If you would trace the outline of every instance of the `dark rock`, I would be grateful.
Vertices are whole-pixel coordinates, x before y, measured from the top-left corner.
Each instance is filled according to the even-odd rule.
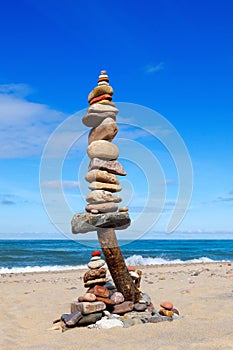
[[[130,221],[129,214],[126,212],[118,212],[116,213],[93,214],[91,213],[79,213],[75,214],[73,218],[71,223],[72,229],[72,233],[84,233],[97,230],[97,228],[112,228],[119,229],[128,227],[130,225]]]
[[[153,316],[149,318],[148,318],[147,322],[150,323],[156,323],[166,321],[173,321],[172,317],[163,316],[156,312],[157,313]]]
[[[147,305],[144,303],[135,303],[134,306],[134,310],[139,311],[145,311],[147,309]]]
[[[65,325],[68,327],[74,327],[83,316],[80,311],[75,311],[70,314],[64,314],[61,316],[61,320],[64,321]]]
[[[125,176],[126,174],[126,173],[122,166],[118,161],[114,160],[104,160],[97,158],[93,158],[90,162],[88,170],[90,171],[94,169],[105,170],[111,173],[118,175]]]
[[[79,321],[76,325],[78,327],[84,327],[89,325],[90,324],[94,324],[99,320],[102,318],[102,312],[97,312],[99,313],[88,314],[90,315],[84,315]]]

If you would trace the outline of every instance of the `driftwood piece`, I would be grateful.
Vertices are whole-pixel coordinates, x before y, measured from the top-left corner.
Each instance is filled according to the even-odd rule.
[[[140,292],[136,287],[130,275],[121,252],[115,233],[114,229],[110,228],[103,228],[97,230],[98,239],[100,243],[105,259],[114,282],[118,291],[122,293],[125,299],[131,301],[136,302],[139,300]]]

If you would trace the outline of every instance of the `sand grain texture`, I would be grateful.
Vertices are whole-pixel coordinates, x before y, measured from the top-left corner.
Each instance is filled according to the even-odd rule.
[[[177,321],[154,324],[137,325],[130,328],[114,328],[107,330],[101,330],[82,328],[71,329],[65,332],[48,330],[52,325],[52,321],[64,313],[69,313],[70,307],[70,302],[76,300],[78,296],[83,295],[85,290],[82,283],[83,270],[49,273],[39,273],[9,274],[1,275],[0,286],[1,300],[0,327],[0,346],[1,350],[22,349],[51,349],[108,350],[118,349],[133,350],[138,349],[175,350],[179,349],[212,350],[233,350],[233,315],[232,311],[233,293],[233,264],[224,263],[200,263],[202,264],[150,266],[143,267],[142,290],[150,295],[157,311],[161,302],[167,300],[171,301],[180,312],[181,316]]]

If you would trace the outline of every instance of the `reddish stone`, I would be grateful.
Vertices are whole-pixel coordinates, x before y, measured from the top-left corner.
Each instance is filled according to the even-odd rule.
[[[170,302],[164,301],[166,302],[161,303],[160,306],[167,310],[171,310],[173,308],[173,304]]]
[[[96,97],[89,101],[90,105],[91,105],[105,99],[108,100],[112,101],[110,100],[112,100],[112,96],[109,94],[105,94],[101,95],[97,97]]]
[[[105,297],[103,298],[108,298],[109,296],[109,291],[106,287],[97,285],[95,285],[93,289],[93,294],[95,294],[96,296]]]
[[[78,299],[79,302],[83,302],[84,300],[84,296],[79,296]]]
[[[98,256],[101,256],[101,252],[98,250],[94,251],[91,253],[92,258],[93,257]]]
[[[136,267],[134,266],[128,266],[128,271],[134,271],[132,272],[136,271]]]
[[[96,296],[96,300],[98,301],[102,301],[103,302],[107,305],[115,305],[116,304],[115,301],[108,298],[104,298],[99,296]]]

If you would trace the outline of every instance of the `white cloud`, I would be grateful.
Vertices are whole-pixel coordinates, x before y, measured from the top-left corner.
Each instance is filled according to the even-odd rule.
[[[151,64],[147,65],[145,68],[145,73],[150,74],[152,74],[156,72],[160,71],[164,69],[164,62],[160,62],[160,63],[155,65]]]
[[[40,156],[50,134],[54,129],[65,117],[63,113],[51,109],[46,105],[38,103],[30,102],[23,96],[29,92],[30,88],[23,84],[5,84],[0,86],[0,158],[21,158],[33,156]]]

